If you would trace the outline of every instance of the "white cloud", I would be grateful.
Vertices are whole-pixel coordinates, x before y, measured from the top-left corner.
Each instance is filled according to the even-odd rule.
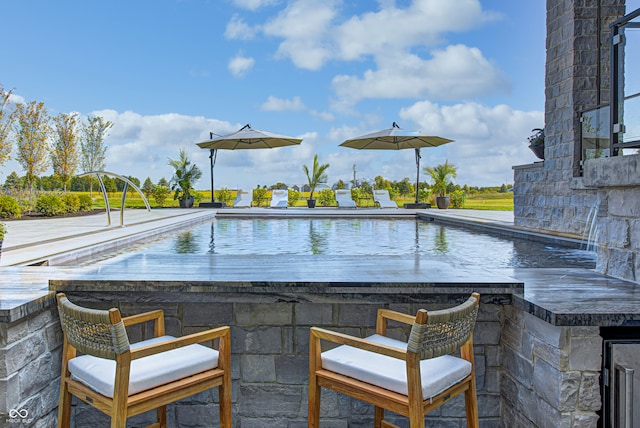
[[[389,55],[378,62],[378,70],[367,70],[362,77],[340,75],[335,77],[332,82],[337,95],[342,99],[352,103],[364,98],[419,98],[426,97],[444,100],[459,100],[507,89],[507,80],[499,70],[483,57],[479,50],[462,45],[452,45],[443,50],[432,51],[432,59],[424,60],[415,55],[407,54]]]
[[[526,112],[513,109],[505,105],[489,107],[474,103],[466,103],[449,106],[441,106],[428,101],[421,101],[401,110],[399,115],[402,119],[414,121],[423,133],[451,138],[453,142],[435,149],[423,149],[423,166],[432,166],[443,162],[447,159],[458,168],[458,176],[456,182],[461,184],[494,185],[512,181],[512,166],[532,162],[533,156],[527,148],[526,139],[531,129],[542,125],[544,121],[544,112],[534,111]]]
[[[187,116],[173,113],[158,115],[146,116],[130,111],[120,113],[113,110],[94,111],[90,114],[100,116],[114,123],[105,140],[107,146],[106,159],[106,170],[120,174],[135,176],[143,180],[149,175],[155,183],[161,177],[170,179],[173,172],[166,162],[168,158],[177,158],[180,148],[186,148],[192,159],[197,160],[198,165],[206,172],[208,163],[208,152],[198,148],[195,143],[209,139],[209,132],[227,133],[237,130],[238,125],[232,125],[227,122],[196,116]]]
[[[261,105],[261,110],[266,111],[302,111],[306,109],[304,104],[299,96],[294,96],[291,100],[283,99],[273,96],[269,96],[267,100]]]
[[[226,39],[237,40],[250,40],[254,38],[256,33],[259,30],[255,27],[250,27],[243,19],[236,15],[235,14],[227,24],[224,35]]]
[[[404,50],[412,46],[429,46],[439,42],[442,33],[463,32],[479,26],[488,21],[496,19],[496,15],[482,10],[479,0],[442,1],[438,0],[414,0],[407,8],[397,8],[393,1],[381,7],[379,11],[366,13],[360,16],[354,16],[334,29],[334,34],[338,50],[336,54],[340,59],[349,60],[358,59],[365,55],[380,57]]]
[[[250,57],[244,57],[240,53],[230,60],[228,64],[228,68],[234,77],[239,78],[244,77],[253,67],[255,63],[254,58]]]
[[[312,70],[318,70],[329,59],[333,56],[331,47],[327,45],[327,36],[332,32],[331,23],[336,16],[337,1],[329,0],[320,2],[315,0],[298,0],[291,3],[273,19],[262,26],[266,35],[280,37],[284,39],[277,49],[276,56],[282,58],[289,58],[297,67]]]

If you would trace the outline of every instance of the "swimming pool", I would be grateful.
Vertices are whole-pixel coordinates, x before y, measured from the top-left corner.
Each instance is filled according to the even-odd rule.
[[[507,238],[465,229],[412,219],[245,219],[219,218],[208,223],[192,226],[163,239],[144,243],[89,261],[83,264],[116,264],[137,255],[174,255],[185,254],[238,256],[259,255],[315,255],[376,257],[383,256],[408,256],[446,262],[452,265],[470,265],[501,268],[514,267],[536,268],[541,267],[568,267],[595,268],[596,252],[536,242],[520,238]]]

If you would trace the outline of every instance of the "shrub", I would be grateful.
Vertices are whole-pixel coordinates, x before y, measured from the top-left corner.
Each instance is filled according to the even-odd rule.
[[[263,201],[267,202],[267,189],[258,187],[255,189],[253,189],[253,199],[256,203],[256,206],[260,206]]]
[[[80,201],[78,195],[71,193],[65,193],[60,197],[65,207],[65,211],[68,213],[77,213],[80,209]]]
[[[0,196],[0,218],[20,218],[21,214],[21,210],[17,200],[9,196]]]
[[[291,189],[289,189],[288,196],[288,205],[291,206],[295,206],[295,204],[298,200],[302,198],[302,193],[298,191]]]
[[[450,196],[451,207],[454,208],[463,208],[465,203],[466,195],[463,190],[457,190],[453,192],[452,192]]]
[[[89,195],[85,194],[82,194],[78,196],[79,202],[79,210],[82,211],[90,211],[93,207],[93,203],[92,199]]]
[[[169,188],[165,186],[161,185],[155,185],[151,193],[155,203],[161,207],[163,207],[165,202],[169,195]]]
[[[326,188],[320,191],[318,197],[318,202],[319,206],[329,206],[334,205],[336,204],[334,192],[330,189]]]
[[[232,192],[226,187],[222,187],[221,189],[215,192],[216,197],[216,201],[223,202],[227,203],[225,204],[230,204],[234,199]]]
[[[6,227],[4,223],[0,223],[0,242],[2,242],[7,231]]]
[[[63,201],[59,196],[55,195],[43,195],[38,198],[35,205],[35,211],[45,216],[54,216],[64,214],[66,211],[66,207]]]

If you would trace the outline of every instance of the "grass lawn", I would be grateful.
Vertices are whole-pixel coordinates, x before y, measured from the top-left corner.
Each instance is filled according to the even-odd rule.
[[[514,207],[513,198],[513,193],[482,193],[480,194],[466,197],[464,205],[464,209],[490,210],[513,211]]]
[[[481,193],[476,195],[470,195],[466,197],[463,208],[467,209],[513,211],[513,193]],[[126,208],[144,208],[145,206],[141,197],[136,193],[129,192],[126,199]],[[109,193],[109,203],[112,208],[120,208],[122,195],[121,192]],[[94,208],[104,208],[104,203],[101,192],[94,192],[93,196],[94,204]],[[178,201],[173,200],[172,194],[166,200],[163,207],[179,207]],[[293,203],[293,207],[305,207],[308,193]],[[373,199],[357,201],[359,207],[374,207]],[[414,198],[397,198],[396,201],[400,208],[407,202],[414,202]],[[201,201],[210,201],[210,191],[198,191],[202,198]],[[148,200],[151,207],[155,209],[159,207],[151,196]],[[265,200],[261,202],[260,206],[269,206],[269,200]],[[436,201],[431,201],[433,207]],[[232,191],[233,195],[235,199],[235,191]],[[271,197],[268,193],[267,197]]]

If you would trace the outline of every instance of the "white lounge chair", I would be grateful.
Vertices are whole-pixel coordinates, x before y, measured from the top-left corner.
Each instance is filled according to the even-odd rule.
[[[336,189],[335,192],[335,197],[339,208],[356,208],[356,204],[351,195],[351,191],[346,189]]]
[[[234,202],[233,206],[237,208],[240,207],[251,207],[252,205],[252,191],[248,191],[239,189],[237,192],[237,196]]]
[[[374,190],[373,193],[374,202],[381,208],[398,208],[396,202],[390,199],[389,195],[388,190]]]
[[[287,208],[288,204],[288,189],[273,189],[272,192],[272,196],[270,206],[272,208]]]

